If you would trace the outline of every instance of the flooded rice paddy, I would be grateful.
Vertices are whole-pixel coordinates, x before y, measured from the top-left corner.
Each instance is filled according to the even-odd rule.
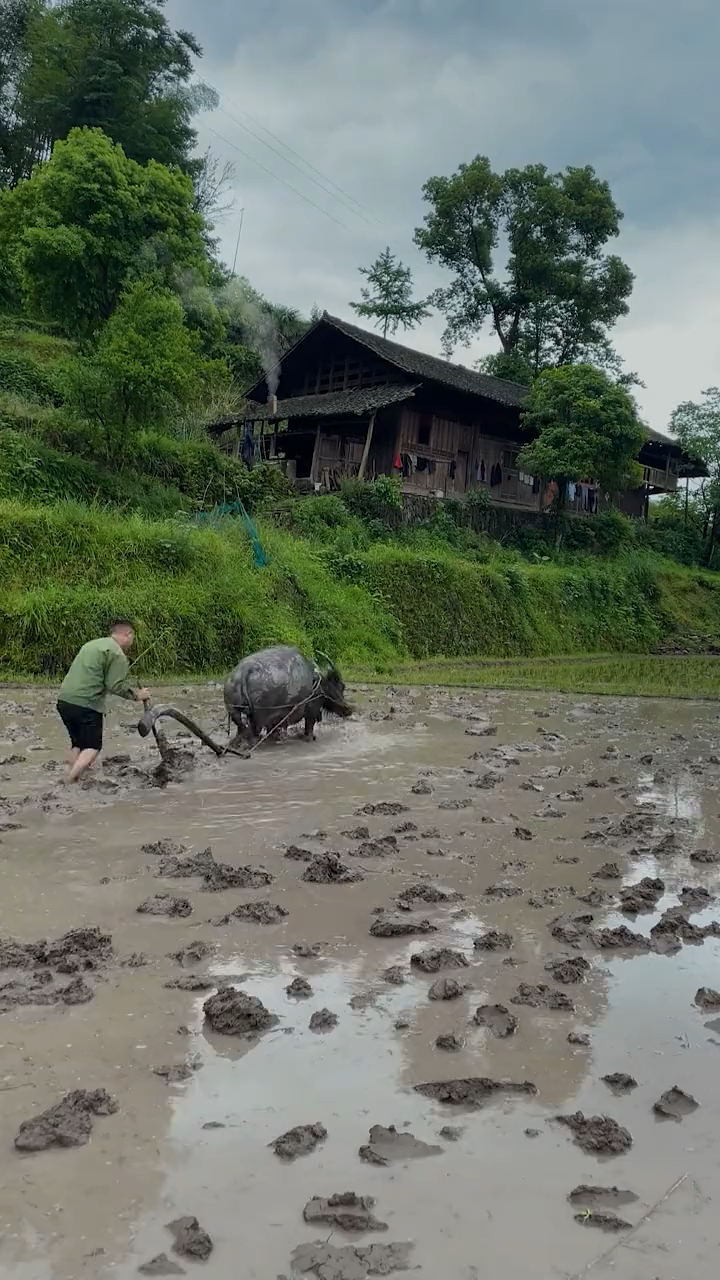
[[[132,708],[122,705],[110,720],[105,756],[86,787],[62,784],[63,733],[49,691],[5,690],[0,707],[0,1280],[126,1280],[139,1275],[205,1274],[215,1280],[271,1280],[303,1274],[341,1280],[410,1270],[431,1280],[573,1280],[711,1280],[720,1258],[720,731],[713,704],[369,688],[357,691],[358,717],[322,725],[314,745],[295,737],[261,746],[249,760],[213,757],[195,743],[195,767],[164,789],[150,784],[158,753],[134,732]],[[162,693],[212,728],[221,718],[221,691],[212,687]],[[79,1089],[66,1111],[25,1126]]]

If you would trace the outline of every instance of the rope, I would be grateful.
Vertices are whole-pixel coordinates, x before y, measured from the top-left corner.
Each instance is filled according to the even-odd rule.
[[[265,741],[274,733],[282,727],[290,717],[294,711],[303,707],[312,700],[320,687],[322,677],[318,676],[317,680],[309,696],[300,702],[293,704],[283,704],[275,708],[268,708],[268,710],[273,709],[283,709],[284,706],[290,706],[288,713],[280,722],[267,732]],[[249,749],[250,755],[260,746],[263,740],[260,739]]]

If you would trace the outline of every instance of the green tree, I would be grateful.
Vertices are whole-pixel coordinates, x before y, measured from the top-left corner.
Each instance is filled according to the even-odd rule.
[[[450,177],[430,177],[422,191],[431,208],[414,240],[430,259],[454,273],[451,285],[436,290],[430,299],[445,315],[444,345],[449,354],[457,343],[468,344],[489,320],[506,357],[517,353],[534,373],[545,367],[588,361],[616,368],[618,362],[607,333],[619,317],[626,314],[634,276],[618,256],[602,254],[609,239],[618,234],[621,217],[607,183],[598,179],[591,167],[569,167],[562,173],[551,173],[541,164],[494,173],[487,158],[479,155]],[[501,246],[507,253],[504,269],[498,272],[495,259]]]
[[[92,351],[77,360],[68,370],[68,400],[84,417],[103,426],[107,456],[118,457],[134,434],[142,428],[169,430],[175,418],[197,406],[203,398],[220,393],[229,384],[229,371],[224,363],[203,358],[197,338],[185,325],[182,305],[177,296],[145,279],[130,284],[109,322],[104,326]]]
[[[113,143],[99,130],[73,130],[66,141],[56,143],[50,160],[38,167],[31,178],[0,196],[0,239],[4,239],[16,264],[26,305],[31,313],[57,322],[68,336],[87,336],[110,316],[129,278],[151,273],[162,283],[173,284],[179,272],[190,269],[204,280],[208,269],[201,216],[195,211],[191,178],[151,160],[144,166],[128,159],[119,145]]]
[[[683,448],[691,457],[701,460],[707,468],[707,478],[703,480],[694,495],[694,507],[701,515],[706,564],[712,565],[716,557],[717,545],[720,541],[720,387],[711,387],[702,392],[702,400],[682,402],[672,413],[669,426]]]
[[[361,316],[374,319],[383,336],[394,335],[401,326],[404,330],[413,329],[430,314],[426,301],[413,301],[413,279],[411,269],[398,260],[388,246],[368,268],[360,267],[359,271],[367,280],[370,287],[361,287],[361,303],[351,302],[350,306]]]
[[[558,483],[557,517],[564,511],[567,483],[595,479],[605,490],[616,492],[641,483],[642,471],[635,459],[646,436],[633,400],[627,391],[613,382],[604,372],[590,365],[580,364],[541,371],[533,383],[522,416],[523,426],[535,436],[520,452],[517,465],[525,472]]]
[[[191,121],[198,108],[216,104],[216,94],[204,87],[190,84],[195,60],[202,52],[192,34],[171,29],[164,15],[165,0],[0,0],[0,23],[5,33],[0,39],[0,179],[12,186],[29,177],[36,163],[47,158],[55,142],[66,137],[76,127],[99,128],[122,146],[129,157],[144,165],[151,159],[180,167],[193,175],[204,163],[192,155],[197,138]],[[11,56],[2,57],[6,44]],[[9,89],[3,93],[3,77]]]

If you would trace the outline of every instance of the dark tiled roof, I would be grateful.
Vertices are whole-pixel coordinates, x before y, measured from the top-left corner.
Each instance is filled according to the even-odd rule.
[[[357,342],[361,343],[379,357],[392,363],[409,375],[442,383],[465,393],[480,396],[511,407],[520,407],[528,393],[526,386],[485,375],[461,365],[432,356],[382,337],[324,312],[322,320]]]
[[[278,400],[274,410],[266,403],[256,403],[249,401],[244,412],[217,421],[209,425],[208,430],[216,435],[246,420],[260,420],[276,422],[294,418],[354,415],[360,416],[394,403],[410,398],[414,393],[415,387],[405,384],[388,384],[361,389],[355,389],[323,394],[317,394]]]

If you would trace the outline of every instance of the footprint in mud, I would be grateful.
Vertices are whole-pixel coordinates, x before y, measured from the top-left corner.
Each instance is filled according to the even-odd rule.
[[[653,1105],[653,1111],[660,1117],[681,1121],[683,1117],[690,1114],[699,1108],[699,1104],[692,1096],[675,1086],[663,1094]]]
[[[475,1024],[482,1027],[487,1027],[496,1038],[505,1038],[514,1034],[518,1026],[518,1020],[504,1005],[496,1004],[494,1005],[485,1005],[478,1007],[473,1018]]]
[[[428,1144],[416,1138],[408,1131],[400,1132],[392,1125],[386,1128],[380,1125],[373,1125],[370,1130],[368,1143],[360,1147],[358,1154],[361,1159],[369,1163],[385,1166],[394,1161],[402,1161],[442,1154],[443,1147]]]
[[[334,1193],[328,1198],[314,1197],[307,1202],[303,1210],[303,1219],[310,1224],[321,1223],[351,1233],[362,1234],[369,1231],[387,1231],[387,1224],[376,1218],[373,1212],[375,1201],[373,1197],[359,1196],[355,1192]]]

